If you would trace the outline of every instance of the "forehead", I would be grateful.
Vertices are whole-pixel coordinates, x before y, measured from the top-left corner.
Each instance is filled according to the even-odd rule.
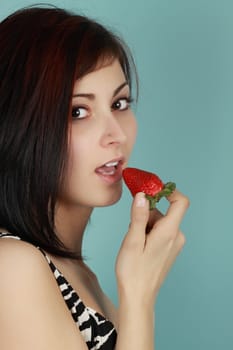
[[[108,63],[96,68],[95,70],[85,75],[81,78],[76,80],[74,86],[74,93],[81,91],[83,92],[91,90],[110,89],[115,89],[119,85],[126,81],[126,77],[118,60],[113,60],[112,62]]]

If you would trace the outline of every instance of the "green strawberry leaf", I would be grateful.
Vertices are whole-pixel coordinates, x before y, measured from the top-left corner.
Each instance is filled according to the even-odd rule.
[[[160,199],[165,196],[169,196],[175,189],[176,188],[176,184],[173,182],[169,182],[164,185],[163,189],[154,196],[151,196],[146,194],[146,198],[149,200],[150,206],[150,210],[154,209],[156,205],[157,201],[158,203]]]

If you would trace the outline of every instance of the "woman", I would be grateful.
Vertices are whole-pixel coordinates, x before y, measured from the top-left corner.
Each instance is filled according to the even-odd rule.
[[[117,257],[116,272],[119,300],[118,311],[102,290],[95,275],[82,259],[82,243],[84,231],[94,207],[110,206],[120,199],[122,190],[122,169],[126,167],[136,137],[136,120],[130,107],[131,99],[131,68],[133,63],[125,46],[116,36],[101,25],[87,18],[55,8],[36,7],[19,11],[6,18],[0,25],[0,199],[0,225],[1,229],[0,250],[0,348],[4,350],[55,349],[150,350],[154,348],[154,305],[161,285],[184,243],[184,237],[178,228],[188,206],[188,199],[177,191],[169,196],[170,207],[164,217],[157,210],[149,214],[148,203],[143,193],[138,193],[133,200],[129,228]]]

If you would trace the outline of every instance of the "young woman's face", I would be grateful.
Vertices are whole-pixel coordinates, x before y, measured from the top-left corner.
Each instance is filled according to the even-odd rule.
[[[135,141],[136,131],[136,123],[134,115],[130,107],[130,90],[119,62],[116,59],[114,62],[88,74],[79,80],[76,81],[73,92],[72,107],[72,123],[69,142],[69,163],[67,171],[65,184],[61,195],[59,199],[60,204],[66,205],[87,207],[104,206],[113,204],[120,198],[122,190],[122,170],[126,165]]]

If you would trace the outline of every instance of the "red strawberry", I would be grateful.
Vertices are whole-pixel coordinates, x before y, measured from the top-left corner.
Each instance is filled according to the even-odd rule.
[[[176,187],[175,183],[171,182],[164,184],[160,178],[155,174],[140,169],[134,168],[124,168],[122,175],[124,180],[132,195],[135,196],[139,192],[145,192],[146,196],[150,203],[150,209],[153,209],[158,201],[164,196],[168,196],[174,191]]]

